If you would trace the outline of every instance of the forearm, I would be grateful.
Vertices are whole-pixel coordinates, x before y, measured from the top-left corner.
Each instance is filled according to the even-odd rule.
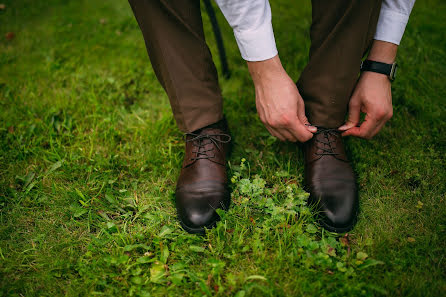
[[[368,56],[367,59],[370,60],[391,64],[395,62],[396,57],[397,53],[398,45],[389,42],[377,40],[374,40],[372,47]]]

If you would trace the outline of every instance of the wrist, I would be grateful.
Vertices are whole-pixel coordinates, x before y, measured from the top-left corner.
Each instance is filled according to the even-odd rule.
[[[273,76],[279,76],[286,73],[281,63],[280,59],[278,55],[274,57],[263,61],[247,61],[248,69],[250,73],[252,79],[254,83],[256,83],[268,77]]]
[[[375,61],[370,60],[366,60],[361,63],[361,68],[360,66],[361,73],[366,72],[373,72],[378,74],[385,75],[390,81],[394,81],[396,76],[397,67],[398,67],[397,63],[388,64],[386,63]]]
[[[386,83],[390,83],[390,81],[387,75],[379,73],[368,71],[363,71],[360,76],[362,80],[367,80],[367,81],[371,80],[384,82]]]

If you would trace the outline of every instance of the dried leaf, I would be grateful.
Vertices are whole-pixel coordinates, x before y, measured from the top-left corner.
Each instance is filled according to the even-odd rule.
[[[7,40],[11,40],[15,38],[15,33],[13,32],[7,32],[5,36]]]
[[[344,237],[339,238],[340,243],[345,246],[349,246],[348,247],[350,246],[349,243],[348,233],[344,235]]]

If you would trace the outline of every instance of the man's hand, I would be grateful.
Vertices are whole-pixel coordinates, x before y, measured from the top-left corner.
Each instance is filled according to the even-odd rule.
[[[267,129],[272,135],[283,141],[287,140],[294,142],[296,141],[305,142],[313,137],[313,133],[317,131],[316,127],[311,126],[305,114],[305,109],[303,100],[299,93],[295,84],[288,75],[282,66],[279,57],[275,56],[274,58],[268,60],[256,62],[247,62],[249,70],[255,86],[256,100],[256,105],[259,116]]]
[[[348,120],[344,125],[338,128],[341,131],[345,131],[342,136],[353,136],[370,139],[377,134],[388,120],[392,117],[393,113],[391,89],[391,83],[387,76],[379,73],[364,71],[361,75],[350,100]],[[375,39],[367,59],[390,64],[395,61],[398,46],[392,43],[376,40]],[[366,113],[365,121],[358,127],[361,112]]]
[[[391,83],[387,76],[378,73],[370,72],[363,72],[357,84],[350,101],[349,106],[349,110],[348,121],[342,126],[337,129],[344,131],[343,136],[353,136],[370,139],[377,134],[388,120],[392,117],[393,113],[391,90]],[[366,113],[364,122],[357,128],[360,118],[360,112]]]

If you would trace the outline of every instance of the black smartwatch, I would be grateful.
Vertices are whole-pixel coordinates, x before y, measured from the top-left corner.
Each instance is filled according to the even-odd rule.
[[[388,76],[388,77],[390,81],[394,81],[396,76],[397,67],[398,67],[397,63],[389,64],[384,63],[370,60],[364,60],[361,64],[360,71],[369,71],[383,74]]]

